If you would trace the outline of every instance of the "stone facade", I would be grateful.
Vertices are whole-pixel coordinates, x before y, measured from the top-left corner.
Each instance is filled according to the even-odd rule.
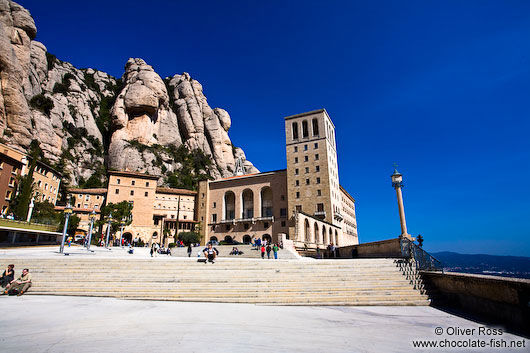
[[[18,177],[27,175],[31,162],[31,158],[24,153],[6,145],[0,143],[0,208],[3,215],[9,214],[9,202],[15,195],[18,181]],[[34,199],[38,202],[47,201],[55,205],[58,195],[59,188],[61,181],[61,174],[49,166],[41,162],[37,162],[33,175],[33,181],[35,185]]]
[[[313,251],[324,249],[331,243],[341,246],[358,244],[358,238],[355,211],[355,200],[341,187],[339,182],[335,134],[335,127],[326,111],[322,109],[316,111],[285,117],[286,149],[287,169],[285,170],[231,177],[215,181],[203,181],[199,185],[197,210],[201,233],[205,242],[210,240],[247,242],[255,237],[279,242],[283,239],[292,240],[295,248]]]
[[[199,183],[198,200],[198,219],[201,224],[200,232],[203,237],[203,241],[214,240],[230,242],[234,241],[246,243],[255,238],[268,239],[275,242],[279,242],[279,234],[287,234],[288,229],[286,170],[267,172],[227,178],[215,181],[204,181]]]

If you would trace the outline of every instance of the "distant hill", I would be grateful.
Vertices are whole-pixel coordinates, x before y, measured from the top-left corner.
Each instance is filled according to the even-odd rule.
[[[530,278],[530,257],[504,256],[477,254],[474,255],[451,252],[439,252],[431,254],[442,262],[446,271],[493,275],[509,277],[524,278]]]

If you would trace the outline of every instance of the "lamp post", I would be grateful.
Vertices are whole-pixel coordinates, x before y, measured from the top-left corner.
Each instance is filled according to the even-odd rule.
[[[402,192],[401,190],[403,186],[402,178],[402,174],[399,173],[395,167],[394,172],[391,176],[392,182],[392,186],[395,188],[397,197],[399,211],[401,227],[401,235],[408,238],[412,237],[407,233],[407,231],[405,216]]]
[[[90,224],[88,238],[87,247],[87,251],[90,251],[91,240],[93,231],[93,227],[96,216],[96,214],[95,209],[89,214]]]
[[[69,201],[68,202],[64,210],[65,218],[65,222],[63,230],[62,238],[61,242],[60,251],[61,254],[64,253],[64,247],[65,239],[67,231],[68,224],[69,218],[71,214],[73,209]]]
[[[109,242],[109,238],[111,225],[112,219],[113,221],[112,214],[110,214],[108,218],[108,224],[106,236],[105,248],[108,248]]]
[[[29,223],[31,219],[33,210],[34,208],[34,197],[32,197],[30,201],[27,217],[27,220],[25,220]]]
[[[125,225],[126,221],[125,217],[123,217],[120,223],[120,246],[124,247],[123,246],[122,244],[123,240],[123,232]]]

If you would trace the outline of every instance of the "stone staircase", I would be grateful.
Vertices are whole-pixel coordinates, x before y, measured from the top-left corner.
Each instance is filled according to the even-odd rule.
[[[56,257],[58,258],[18,258],[0,259],[0,266],[5,267],[8,262],[15,264],[17,277],[23,267],[28,267],[33,276],[33,285],[26,295],[55,295],[109,297],[128,299],[265,304],[270,305],[429,305],[428,297],[415,289],[397,265],[398,260],[390,259],[308,260],[265,260],[221,258],[214,264],[197,263],[195,259],[163,258],[141,259]]]

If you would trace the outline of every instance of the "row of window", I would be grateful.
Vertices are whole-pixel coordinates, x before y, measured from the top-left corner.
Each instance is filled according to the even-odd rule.
[[[304,144],[303,146],[303,150],[306,151],[308,150],[308,144]],[[295,153],[298,152],[298,146],[294,146],[294,151]],[[318,149],[318,143],[314,143],[314,149]]]
[[[301,126],[302,124],[302,138],[308,138],[309,136],[309,125],[307,120],[303,120]],[[293,122],[292,125],[292,136],[293,140],[295,140],[299,139],[299,127],[298,122]],[[315,136],[319,136],[319,129],[318,120],[319,119],[316,118],[312,119],[312,135]]]
[[[130,190],[130,196],[134,196],[135,194],[135,192],[134,194],[135,190]],[[120,192],[120,191],[117,187],[115,190],[115,194],[119,194]],[[144,197],[148,197],[149,193],[147,191],[145,192],[144,193]]]
[[[315,154],[314,156],[314,160],[316,161],[319,160],[319,154]],[[306,155],[305,157],[304,155],[304,162],[308,162],[309,158],[310,157]],[[295,156],[294,161],[295,164],[299,162],[299,160],[297,156],[296,158]]]
[[[121,180],[122,179],[118,178],[117,177],[116,182],[119,185],[121,185]],[[148,182],[145,182],[145,187],[149,187],[150,183],[151,182],[146,181]],[[131,180],[131,185],[134,186],[135,186],[135,180]]]
[[[305,174],[308,174],[310,172],[310,168],[309,167],[305,167]],[[320,166],[315,166],[315,171],[316,173],[320,172]],[[299,175],[300,173],[299,169],[297,168],[295,168],[295,172],[294,173],[295,175]]]

